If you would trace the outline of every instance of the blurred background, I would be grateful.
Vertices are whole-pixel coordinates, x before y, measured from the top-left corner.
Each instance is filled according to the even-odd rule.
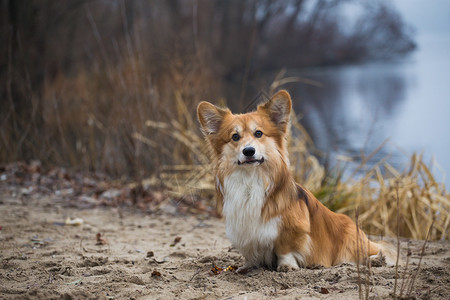
[[[282,87],[293,96],[295,113],[290,153],[296,177],[333,209],[348,212],[363,201],[374,200],[391,209],[396,198],[418,205],[404,206],[408,215],[411,208],[424,214],[424,222],[404,223],[404,236],[425,237],[430,224],[440,218],[433,238],[448,237],[449,215],[441,213],[450,201],[443,183],[450,183],[444,174],[450,172],[450,117],[450,58],[450,2],[445,0],[424,1],[416,0],[259,0],[158,0],[150,1],[128,0],[0,0],[0,7],[0,123],[0,163],[39,161],[44,166],[58,166],[136,182],[146,178],[156,178],[158,183],[181,195],[213,190],[207,153],[199,131],[195,113],[197,102],[205,100],[230,107],[234,112],[247,112]],[[379,215],[379,222],[372,224],[376,230],[392,230],[396,213]],[[374,220],[370,202],[363,218]]]
[[[446,52],[450,47],[449,3],[444,0],[430,2],[398,0],[394,1],[331,0],[253,1],[95,1],[81,0],[5,1],[1,2],[1,132],[1,162],[38,159],[45,163],[105,172],[114,176],[147,176],[180,156],[155,151],[132,137],[136,132],[170,145],[152,129],[144,125],[147,120],[160,121],[180,117],[176,107],[177,99],[186,103],[190,114],[194,113],[195,104],[202,100],[225,103],[236,112],[242,112],[257,101],[265,101],[270,85],[282,69],[285,77],[297,77],[283,86],[293,94],[296,112],[322,154],[319,159],[334,162],[337,154],[358,158],[361,151],[369,153],[389,137],[387,145],[372,158],[375,162],[390,153],[395,164],[401,164],[412,151],[423,151],[428,160],[434,155],[444,171],[450,171],[449,143],[445,132],[450,126],[448,115],[450,61]]]

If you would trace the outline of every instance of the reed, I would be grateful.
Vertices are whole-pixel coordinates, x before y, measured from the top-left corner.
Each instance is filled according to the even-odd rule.
[[[413,154],[407,166],[402,172],[383,160],[369,168],[366,163],[374,153],[367,156],[357,168],[365,172],[356,171],[344,180],[341,172],[336,172],[337,176],[333,179],[328,178],[324,168],[312,153],[314,146],[312,140],[294,115],[292,119],[291,134],[288,143],[292,169],[296,180],[311,190],[328,206],[337,212],[349,214],[358,207],[360,212],[358,218],[364,230],[371,234],[395,237],[399,236],[417,239],[447,239],[450,220],[450,196],[443,184],[437,182],[421,155]],[[192,153],[189,162],[183,156],[175,156],[174,160],[182,163],[166,165],[162,167],[160,175],[161,182],[169,188],[172,194],[181,197],[187,195],[212,198],[214,194],[214,183],[206,145],[202,138],[198,135],[196,121],[188,111],[184,101],[180,98],[177,102],[178,110],[183,112],[181,120],[172,120],[168,122],[159,122],[147,121],[145,125],[173,140],[176,147],[183,147]],[[164,148],[150,138],[134,132],[133,137],[157,151],[164,152]],[[434,224],[429,233],[430,224]],[[181,123],[190,125],[185,127]],[[384,145],[380,145],[376,152]]]
[[[165,186],[173,196],[213,200],[214,187],[208,150],[200,135],[194,109],[199,101],[217,98],[217,94],[235,96],[246,92],[229,92],[229,84],[236,84],[240,77],[230,76],[244,63],[247,69],[240,90],[249,89],[248,73],[250,58],[257,59],[258,55],[251,54],[254,49],[267,49],[263,47],[248,47],[247,43],[218,43],[219,60],[213,53],[208,36],[216,38],[216,34],[206,34],[203,43],[200,35],[186,35],[194,16],[175,17],[173,22],[164,14],[167,3],[152,4],[152,9],[140,9],[149,12],[161,11],[153,17],[142,15],[132,23],[124,3],[107,22],[97,23],[103,13],[102,5],[80,5],[78,13],[88,18],[79,18],[75,26],[52,26],[39,26],[29,26],[31,36],[47,36],[50,41],[59,41],[50,27],[54,27],[65,40],[75,36],[65,33],[65,28],[79,28],[80,32],[72,45],[86,45],[86,47],[70,46],[74,53],[65,48],[49,46],[48,57],[37,57],[38,51],[34,54],[36,64],[28,64],[18,59],[28,52],[14,51],[11,44],[5,57],[7,73],[5,107],[0,112],[0,162],[5,163],[20,160],[39,160],[45,165],[54,165],[95,172],[103,172],[113,177],[123,177],[136,182],[143,181]],[[434,222],[429,239],[448,239],[450,197],[445,187],[437,182],[420,155],[414,154],[405,170],[397,170],[383,160],[371,168],[366,163],[373,154],[362,157],[361,163],[349,177],[340,169],[328,170],[320,164],[312,139],[293,113],[289,147],[290,159],[295,179],[309,189],[332,210],[349,214],[356,206],[360,207],[360,221],[370,233],[395,236],[396,221],[395,190],[399,188],[399,207],[403,217],[399,225],[400,235],[420,239],[426,238],[426,229]],[[215,22],[209,9],[194,12],[205,16],[206,24],[232,24],[234,35],[226,28],[218,28],[224,38],[239,36],[246,41],[249,32],[254,32],[254,23],[248,23],[244,31],[233,22]],[[320,87],[321,83],[303,78],[284,76],[286,72],[280,72],[269,86],[267,94],[272,94],[283,85],[296,82]],[[399,22],[388,22],[387,33],[393,30],[401,37],[394,40],[405,42],[398,54],[402,55],[415,47]],[[320,52],[327,47],[311,47],[312,55],[303,55],[299,66],[321,63]],[[40,9],[43,16],[55,16],[62,21],[77,19],[63,18],[45,5]],[[268,52],[276,54],[296,47],[280,47],[278,42],[268,43],[275,48]],[[286,55],[265,55],[268,63],[278,58],[284,66]],[[77,58],[72,65],[54,69],[46,66],[59,65],[72,60],[71,52]],[[375,28],[381,28],[378,15],[373,16]],[[323,41],[328,41],[329,26],[325,26]],[[339,63],[354,59],[354,55],[345,55]],[[46,35],[34,33],[34,29],[46,30]],[[247,11],[257,12],[257,6],[248,6]],[[47,19],[36,13],[36,22]],[[308,27],[297,27],[312,36]],[[18,43],[34,41],[26,36]],[[194,10],[179,10],[179,16]],[[58,64],[49,64],[59,54]],[[302,39],[293,39],[299,44],[306,45]],[[25,25],[33,25],[32,20],[25,19]],[[278,40],[279,34],[274,31],[273,40]],[[382,48],[393,43],[383,43],[377,46]],[[23,49],[33,46],[25,43]]]
[[[136,181],[151,177],[151,181],[166,187],[173,196],[209,199],[212,206],[214,187],[208,149],[200,135],[195,114],[196,104],[201,100],[211,99],[222,89],[223,80],[199,56],[167,57],[164,65],[149,67],[149,59],[144,48],[130,37],[124,48],[118,48],[116,57],[106,56],[94,61],[90,69],[82,69],[70,76],[60,74],[45,82],[41,93],[30,94],[33,115],[29,118],[22,118],[13,111],[8,112],[0,128],[0,160],[4,162],[26,159],[38,159],[45,165],[56,165],[80,170],[99,171],[115,177],[124,177]],[[448,239],[450,197],[444,185],[437,182],[421,155],[413,154],[407,167],[403,170],[398,170],[384,160],[370,167],[367,163],[385,143],[368,155],[361,157],[360,163],[349,176],[345,176],[342,169],[327,170],[320,164],[315,147],[308,133],[293,113],[288,144],[292,169],[295,179],[309,189],[326,205],[334,211],[350,214],[359,205],[361,213],[359,219],[365,231],[376,235],[396,236],[396,191],[398,187],[400,215],[399,232],[400,236],[423,239],[428,235],[426,229],[434,223],[428,239]],[[268,96],[287,83],[298,82],[317,86],[321,83],[296,77],[284,77],[284,72],[280,72],[269,87]]]
[[[410,157],[409,165],[401,172],[385,161],[382,161],[370,168],[360,177],[354,176],[348,179],[338,187],[350,194],[354,200],[353,204],[349,205],[338,210],[338,212],[348,213],[352,206],[361,206],[361,212],[359,218],[369,233],[395,237],[397,229],[400,236],[423,240],[427,238],[434,240],[441,239],[448,239],[448,232],[450,220],[450,196],[444,185],[436,181],[428,166],[424,161],[422,155],[414,154]],[[429,233],[427,228],[434,224]],[[403,217],[398,218],[397,213]]]

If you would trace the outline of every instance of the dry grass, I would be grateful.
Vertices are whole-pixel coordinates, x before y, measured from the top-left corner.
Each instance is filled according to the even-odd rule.
[[[33,106],[41,108],[35,112],[42,119],[39,124],[32,123],[30,119],[20,119],[20,124],[24,123],[29,130],[18,130],[15,122],[8,120],[0,127],[0,160],[5,162],[26,159],[38,159],[45,165],[55,165],[83,170],[98,171],[117,177],[124,176],[139,179],[158,172],[165,165],[184,163],[195,164],[194,151],[188,147],[173,147],[172,139],[160,131],[145,125],[146,121],[157,122],[178,119],[182,128],[192,128],[193,133],[190,137],[198,136],[197,125],[183,118],[184,114],[192,115],[195,111],[195,103],[200,99],[208,98],[217,87],[214,75],[195,57],[184,57],[183,60],[173,59],[169,68],[158,72],[158,78],[154,78],[142,49],[130,45],[131,52],[124,51],[119,53],[115,59],[94,63],[90,69],[82,69],[71,76],[60,74],[53,80],[48,80],[43,84],[42,95],[32,98]],[[136,132],[149,137],[158,147],[149,148],[134,138]]]
[[[182,40],[164,23],[142,16],[145,22],[133,22],[134,26],[123,20],[122,9],[115,16],[123,28],[123,34],[114,35],[116,25],[110,27],[96,21],[103,10],[89,6],[83,8],[88,18],[82,20],[82,41],[86,31],[91,30],[86,49],[86,63],[72,66],[71,71],[56,69],[51,76],[44,76],[38,90],[33,90],[30,77],[17,75],[37,70],[40,79],[42,69],[31,65],[19,70],[11,55],[6,56],[8,69],[15,70],[21,92],[17,95],[26,95],[29,113],[21,115],[12,104],[5,110],[3,123],[0,127],[0,161],[5,162],[26,159],[38,159],[45,165],[55,165],[82,170],[105,172],[114,177],[134,178],[135,182],[154,175],[148,182],[166,186],[174,195],[213,198],[214,188],[210,160],[194,116],[196,104],[201,100],[208,100],[226,89],[226,76],[236,65],[229,62],[248,55],[223,55],[233,59],[223,61],[223,66],[211,65],[218,60],[210,52],[210,43],[191,43],[191,37]],[[400,235],[420,239],[426,238],[426,229],[434,222],[429,239],[448,239],[450,197],[444,186],[436,182],[420,155],[412,155],[409,169],[398,171],[384,161],[364,171],[344,177],[339,169],[330,177],[314,154],[314,146],[309,135],[293,115],[289,145],[290,159],[296,180],[315,193],[321,201],[333,210],[348,213],[360,206],[360,223],[372,233],[394,236],[396,222],[395,191],[399,189]],[[286,77],[280,72],[268,89],[269,95],[286,83],[297,82],[317,86],[321,83],[302,78]],[[164,31],[153,31],[150,37],[145,33],[153,22]],[[230,43],[249,55],[247,44]],[[359,169],[364,169],[371,154],[363,158]],[[8,93],[8,102],[21,101]],[[7,86],[11,87],[14,78],[8,75]],[[275,57],[284,59],[284,55],[269,55],[270,61]],[[206,9],[204,14],[213,19]],[[379,17],[374,24],[379,28]],[[312,61],[310,55],[302,55]],[[61,31],[61,36],[70,36]],[[79,51],[82,47],[71,47]],[[62,30],[66,27],[53,26]],[[190,24],[190,17],[184,21]],[[294,47],[281,47],[288,50]],[[54,35],[49,31],[52,41]]]
[[[214,195],[214,186],[213,181],[212,168],[205,143],[198,133],[196,120],[194,120],[185,103],[178,96],[177,101],[178,110],[181,112],[182,120],[173,119],[169,122],[156,122],[149,120],[144,123],[147,127],[160,132],[165,136],[172,139],[176,148],[182,147],[188,149],[191,155],[191,159],[187,160],[185,154],[182,152],[166,153],[172,156],[174,162],[184,162],[181,164],[162,165],[159,176],[161,183],[167,187],[174,196],[181,197],[188,195],[197,195],[206,196],[210,198]],[[137,132],[132,135],[137,140],[143,142],[156,151],[170,151],[161,146],[161,144]],[[189,124],[186,128],[182,123]]]
[[[382,161],[366,171],[363,175],[350,177],[346,182],[339,185],[339,190],[352,195],[353,204],[340,209],[339,212],[347,213],[354,209],[354,206],[359,206],[362,212],[359,218],[364,227],[369,233],[395,237],[398,219],[398,228],[400,236],[423,240],[427,237],[428,229],[434,223],[428,239],[448,239],[448,232],[450,220],[450,196],[444,185],[437,182],[424,161],[421,155],[412,154],[408,167],[403,171],[398,171],[386,162]]]
[[[214,90],[209,73],[199,67],[187,70],[170,72],[189,74],[185,78],[173,81],[156,82],[141,68],[144,62],[139,59],[140,55],[125,55],[121,64],[110,65],[107,73],[94,66],[90,73],[81,72],[72,78],[62,77],[44,87],[43,104],[43,123],[36,130],[36,139],[23,138],[24,143],[31,143],[28,148],[34,149],[33,157],[39,159],[45,164],[53,164],[86,170],[106,172],[115,177],[127,175],[137,181],[154,174],[151,182],[166,186],[177,197],[205,198],[213,199],[214,187],[209,156],[194,116],[196,103],[201,99],[209,99],[208,92],[198,94],[198,90]],[[450,220],[450,196],[444,185],[437,182],[421,155],[411,155],[409,166],[403,170],[397,170],[383,160],[369,168],[366,163],[379,149],[361,159],[361,163],[351,176],[343,176],[340,169],[328,174],[313,153],[315,144],[293,114],[289,147],[292,169],[296,180],[312,191],[330,209],[351,215],[357,205],[361,208],[359,219],[365,231],[375,235],[396,236],[396,189],[399,194],[399,231],[401,236],[425,240],[430,223],[435,223],[430,234],[430,240],[447,239]],[[17,152],[19,146],[4,133],[9,130],[5,125],[2,129],[3,155]],[[267,93],[272,93],[285,82],[302,81],[298,78],[285,78],[278,76]],[[167,78],[179,78],[169,73]]]
[[[425,239],[428,233],[431,240],[447,239],[450,220],[450,196],[444,185],[437,182],[421,156],[416,154],[412,155],[408,167],[403,171],[399,171],[383,160],[367,170],[363,171],[369,158],[384,145],[363,159],[358,168],[347,179],[342,180],[340,175],[331,183],[327,180],[324,168],[310,151],[315,147],[306,131],[293,115],[289,145],[290,158],[295,179],[314,192],[326,204],[334,210],[351,215],[357,206],[360,212],[359,221],[365,231],[373,234],[396,237],[397,219],[399,236],[417,239]],[[181,197],[189,195],[213,197],[214,189],[212,170],[204,141],[198,134],[196,121],[189,112],[184,101],[178,97],[177,110],[181,111],[183,118],[178,120],[173,119],[169,122],[160,122],[146,121],[146,126],[173,140],[176,147],[182,147],[190,151],[192,164],[180,156],[174,156],[174,160],[186,163],[162,166],[160,179],[174,194]],[[161,144],[135,131],[133,137],[157,151],[165,152]],[[434,222],[431,232],[426,232]],[[397,207],[397,192],[398,194],[398,210]]]
[[[71,76],[60,74],[53,80],[44,83],[41,96],[31,95],[35,116],[39,116],[39,122],[28,119],[18,119],[13,122],[6,120],[0,130],[0,157],[2,161],[13,161],[26,157],[40,160],[46,165],[53,164],[76,169],[105,172],[115,177],[125,176],[138,181],[153,175],[151,182],[166,186],[174,195],[184,197],[189,196],[213,198],[214,188],[210,160],[195,118],[195,107],[199,100],[209,99],[219,91],[222,81],[203,60],[195,56],[171,57],[169,67],[162,69],[156,67],[157,77],[152,77],[144,50],[135,43],[128,43],[126,49],[118,48],[118,55],[113,59],[104,58],[95,62],[89,70],[83,69]],[[397,170],[383,160],[369,169],[366,163],[379,149],[361,159],[361,165],[349,176],[343,176],[339,169],[330,177],[313,153],[314,144],[306,131],[297,120],[296,116],[292,115],[291,136],[289,140],[289,150],[292,169],[296,180],[312,191],[329,209],[349,214],[359,205],[361,213],[359,219],[364,229],[370,233],[395,237],[396,219],[395,193],[399,191],[400,222],[399,226],[400,236],[424,239],[431,224],[435,222],[429,239],[448,239],[450,197],[444,185],[437,182],[420,155],[413,154],[409,166],[403,171]],[[317,86],[321,83],[294,77],[285,77],[281,71],[267,91],[269,95],[286,83],[298,82]]]
[[[184,156],[173,156],[174,161],[186,162],[181,164],[174,164],[162,166],[160,177],[163,184],[169,188],[173,194],[178,196],[193,195],[201,195],[214,196],[214,186],[212,172],[212,166],[210,162],[209,151],[205,142],[198,134],[198,123],[191,115],[184,101],[178,97],[177,100],[177,110],[181,111],[182,118],[177,120],[173,119],[168,122],[155,122],[150,120],[145,122],[146,126],[160,132],[164,136],[172,138],[176,144],[175,148],[180,146],[190,150],[194,163],[188,163]],[[310,153],[313,143],[303,126],[298,122],[293,114],[293,120],[291,128],[291,136],[295,136],[295,138],[290,138],[288,142],[291,159],[291,164],[297,181],[301,182],[308,188],[312,190],[319,190],[325,177],[325,169],[320,164],[318,159]],[[133,135],[134,138],[144,143],[156,151],[166,151],[160,144],[155,142],[152,138],[144,136],[136,131]],[[186,127],[181,123],[189,125]]]

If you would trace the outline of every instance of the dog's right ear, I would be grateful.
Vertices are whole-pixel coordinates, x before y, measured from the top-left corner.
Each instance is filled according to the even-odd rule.
[[[226,115],[231,112],[227,109],[223,109],[216,106],[208,102],[200,102],[197,108],[198,119],[201,125],[203,132],[205,136],[212,134],[214,134],[218,132],[222,123],[223,119]]]

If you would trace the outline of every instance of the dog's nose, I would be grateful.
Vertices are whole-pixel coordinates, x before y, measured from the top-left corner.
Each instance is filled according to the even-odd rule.
[[[245,147],[243,150],[243,154],[247,157],[252,157],[255,153],[255,148],[251,147]]]

